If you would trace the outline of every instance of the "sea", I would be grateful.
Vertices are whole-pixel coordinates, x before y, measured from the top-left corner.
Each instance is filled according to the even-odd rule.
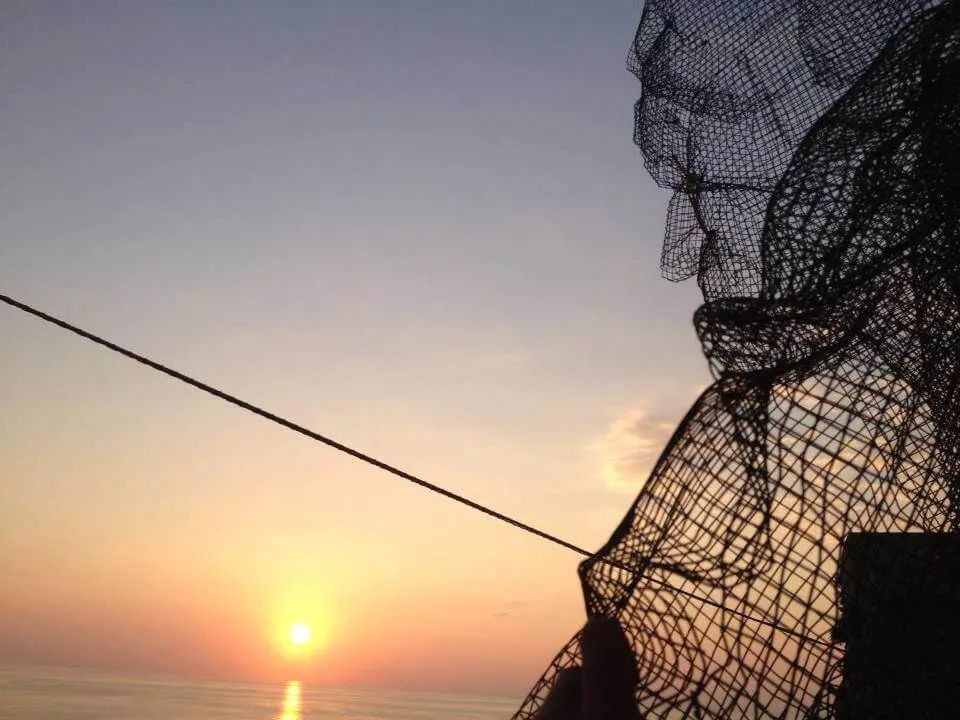
[[[69,668],[0,666],[0,720],[324,720],[338,718],[359,720],[507,720],[519,706],[519,699],[451,694],[360,689],[305,683],[294,680],[275,684],[244,682],[207,681],[114,674]]]

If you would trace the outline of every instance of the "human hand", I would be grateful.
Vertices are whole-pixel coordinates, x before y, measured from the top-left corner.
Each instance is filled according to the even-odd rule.
[[[536,716],[536,720],[642,720],[634,695],[636,680],[636,665],[632,649],[617,621],[609,618],[596,618],[586,622],[581,635],[582,665],[561,671],[553,688]]]

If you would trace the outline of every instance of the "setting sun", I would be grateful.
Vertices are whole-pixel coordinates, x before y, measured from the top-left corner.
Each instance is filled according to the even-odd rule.
[[[289,637],[292,644],[299,646],[304,646],[310,643],[312,636],[311,628],[308,624],[301,622],[291,625]]]
[[[278,588],[277,599],[270,611],[269,633],[278,658],[295,663],[297,668],[296,672],[301,673],[323,653],[329,649],[331,634],[336,614],[320,590],[301,586]]]

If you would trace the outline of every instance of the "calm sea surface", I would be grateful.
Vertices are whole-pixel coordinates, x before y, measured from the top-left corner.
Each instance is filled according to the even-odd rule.
[[[318,720],[330,718],[350,718],[356,720],[507,720],[518,706],[518,700],[445,694],[350,689],[294,682],[265,684],[138,677],[59,668],[21,668],[0,666],[0,719],[5,720]]]

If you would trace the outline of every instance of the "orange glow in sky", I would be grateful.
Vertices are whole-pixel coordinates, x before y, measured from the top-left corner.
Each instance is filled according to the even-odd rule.
[[[205,3],[0,3],[0,101],[5,109],[4,179],[0,202],[0,289],[428,480],[587,548],[601,547],[629,507],[666,437],[708,376],[690,322],[698,291],[658,280],[664,206],[630,142],[637,85],[622,61],[639,19],[635,3],[480,3],[306,2],[234,3],[226,14]],[[0,664],[52,664],[163,674],[415,689],[522,694],[585,619],[576,554],[410,485],[23,315],[2,310],[0,331]],[[295,718],[299,685],[290,684],[288,717]]]

